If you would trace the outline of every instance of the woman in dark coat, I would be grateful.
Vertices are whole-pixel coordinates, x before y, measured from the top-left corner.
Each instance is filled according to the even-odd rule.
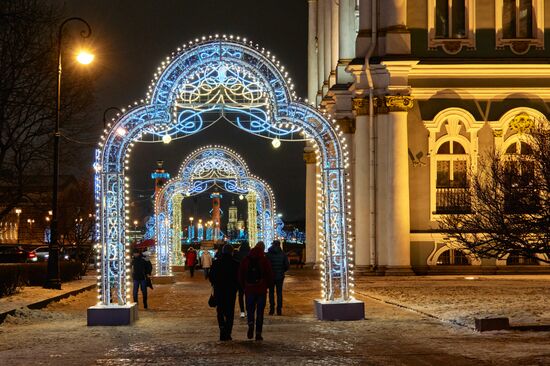
[[[239,263],[248,255],[250,251],[250,247],[249,243],[246,241],[241,244],[241,245],[238,252],[234,255],[235,260]],[[238,299],[240,311],[240,317],[244,319],[246,315],[245,311],[244,296],[244,289],[240,286],[239,285],[238,294]]]
[[[213,262],[209,277],[214,289],[214,295],[217,306],[217,317],[220,330],[220,341],[232,340],[231,336],[234,317],[234,311],[236,296],[238,288],[238,276],[239,264],[233,259],[233,247],[229,244],[223,245],[221,257]]]

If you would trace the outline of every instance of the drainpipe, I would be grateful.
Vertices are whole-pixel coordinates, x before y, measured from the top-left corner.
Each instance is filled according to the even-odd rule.
[[[376,141],[374,134],[375,130],[374,121],[374,110],[373,101],[374,87],[370,65],[370,58],[374,52],[377,42],[377,0],[371,0],[371,41],[365,57],[364,68],[367,77],[369,92],[369,138],[370,142],[369,187],[369,191],[370,239],[369,237],[371,251],[370,258],[371,267],[374,269],[377,264],[376,253],[376,202],[375,204],[376,182],[375,178],[376,170],[376,161],[375,157],[376,149],[375,145]]]

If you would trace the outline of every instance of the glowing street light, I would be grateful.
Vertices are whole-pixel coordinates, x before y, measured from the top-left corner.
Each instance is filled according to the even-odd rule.
[[[168,144],[172,141],[172,137],[169,135],[167,134],[162,137],[162,140],[164,144]]]
[[[54,289],[61,289],[59,262],[58,231],[58,217],[59,165],[60,124],[61,98],[62,58],[62,42],[63,30],[66,24],[73,21],[82,23],[86,28],[80,34],[81,37],[86,38],[90,37],[92,32],[90,25],[84,19],[77,17],[72,17],[64,20],[58,28],[57,41],[57,57],[58,61],[57,68],[57,85],[56,108],[56,116],[53,149],[54,147],[53,162],[53,176],[52,199],[52,219],[50,227],[49,258],[47,266],[47,277],[43,288]],[[94,60],[90,53],[85,54],[81,52],[77,59],[80,63],[88,64]]]
[[[95,56],[91,53],[85,50],[81,50],[77,55],[77,57],[76,58],[79,63],[86,65],[90,64],[94,60]]]

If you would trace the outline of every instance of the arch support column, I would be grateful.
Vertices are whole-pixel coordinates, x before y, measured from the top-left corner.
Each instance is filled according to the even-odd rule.
[[[319,263],[319,255],[317,235],[317,192],[316,169],[316,159],[313,147],[307,146],[304,149],[303,158],[306,165],[306,198],[305,219],[306,241],[305,264],[309,266],[314,266]]]

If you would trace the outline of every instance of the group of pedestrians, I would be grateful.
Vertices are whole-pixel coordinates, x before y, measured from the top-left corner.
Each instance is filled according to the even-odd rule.
[[[226,244],[220,249],[213,260],[207,249],[201,253],[201,260],[206,278],[210,280],[213,288],[213,294],[216,306],[221,341],[231,340],[234,319],[235,303],[238,295],[240,314],[241,318],[247,318],[248,329],[247,334],[248,339],[254,338],[258,341],[264,340],[262,336],[264,312],[269,291],[269,315],[282,315],[283,299],[283,285],[286,272],[289,268],[289,261],[287,256],[281,248],[280,241],[275,240],[265,255],[265,245],[261,240],[251,249],[247,242],[243,243],[235,255],[232,245]],[[148,309],[147,296],[147,289],[148,285],[152,288],[149,277],[152,272],[152,266],[147,256],[136,249],[132,262],[133,286],[133,302],[138,303],[138,290],[142,291],[144,308]],[[197,262],[197,251],[190,247],[186,255],[186,265],[190,270],[191,278],[194,274],[194,269]]]
[[[258,341],[262,340],[263,321],[268,289],[270,294],[270,315],[274,314],[275,307],[274,290],[277,294],[277,303],[276,307],[278,316],[282,314],[282,291],[285,273],[289,267],[288,259],[282,250],[279,241],[274,241],[266,257],[264,243],[260,241],[251,249],[243,244],[237,254],[233,257],[233,247],[229,244],[223,245],[221,257],[213,262],[209,277],[212,284],[217,311],[217,317],[220,330],[220,341],[232,340],[231,334],[233,326],[235,302],[238,293],[244,293],[244,301],[238,299],[242,317],[246,314],[248,327],[247,334],[248,339],[254,338]],[[244,310],[243,302],[247,305]]]

